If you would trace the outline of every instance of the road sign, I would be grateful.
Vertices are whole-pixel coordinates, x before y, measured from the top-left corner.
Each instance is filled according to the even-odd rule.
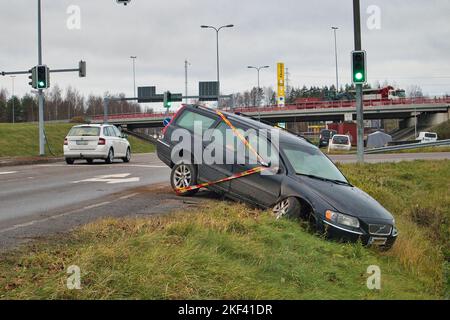
[[[163,126],[165,127],[170,123],[171,119],[171,117],[168,117],[164,119],[163,122]]]
[[[278,105],[280,106],[284,106],[285,104],[285,70],[284,63],[280,62],[278,63],[277,64],[277,89]]]
[[[199,100],[202,101],[217,101],[218,83],[217,81],[200,81],[199,84]]]

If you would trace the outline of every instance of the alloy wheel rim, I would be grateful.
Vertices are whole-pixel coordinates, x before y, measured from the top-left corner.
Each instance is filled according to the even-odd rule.
[[[174,183],[177,188],[181,188],[190,186],[192,179],[191,172],[188,166],[184,165],[180,165],[175,169],[174,176]]]
[[[289,205],[289,201],[286,199],[285,199],[276,204],[273,210],[274,215],[275,213],[276,219],[279,219],[286,215]]]

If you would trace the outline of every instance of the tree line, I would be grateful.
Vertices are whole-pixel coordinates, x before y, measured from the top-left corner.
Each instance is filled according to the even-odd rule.
[[[113,94],[106,92],[103,96],[91,94],[86,97],[79,92],[76,88],[69,87],[64,90],[56,85],[49,90],[45,91],[44,121],[67,120],[85,118],[89,118],[103,114],[103,101],[105,97],[112,98],[125,98],[125,93]],[[0,88],[0,122],[18,122],[29,122],[38,121],[38,99],[36,95],[28,93],[20,97],[16,95],[11,96],[5,88]],[[141,107],[137,102],[123,101],[110,101],[108,108],[109,114],[128,113],[137,113],[142,111]],[[145,111],[151,112],[150,109]]]

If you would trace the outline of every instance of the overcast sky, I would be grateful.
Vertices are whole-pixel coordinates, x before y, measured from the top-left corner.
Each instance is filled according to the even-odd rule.
[[[133,84],[131,55],[137,56],[137,85],[157,85],[157,91],[184,92],[184,60],[189,59],[189,94],[198,94],[198,81],[216,80],[215,32],[210,29],[200,29],[201,24],[218,26],[232,23],[236,27],[220,31],[221,79],[222,92],[226,94],[251,88],[256,85],[256,71],[247,69],[247,65],[270,65],[270,69],[261,71],[261,86],[276,86],[276,62],[283,61],[289,69],[291,84],[295,86],[328,85],[335,83],[334,41],[331,25],[340,27],[337,33],[340,83],[350,82],[350,52],[353,48],[352,0],[320,0],[310,1],[288,0],[134,0],[126,7],[118,4],[113,0],[42,0],[43,28],[43,61],[51,68],[73,68],[81,58],[88,63],[88,78],[78,78],[78,73],[52,74],[51,82],[64,88],[70,85],[77,88],[84,94],[102,94],[106,91],[133,94]],[[434,94],[450,93],[450,0],[362,0],[362,46],[368,53],[368,82],[389,80],[406,89],[411,84],[420,85],[425,93]],[[37,63],[37,0],[15,0],[3,5],[0,11],[0,70],[11,71],[28,69]],[[67,29],[67,20],[72,16],[66,12],[71,4],[81,8],[81,29]],[[380,29],[368,29],[366,22],[371,15],[365,12],[370,5],[379,6],[381,15]],[[30,91],[28,76],[16,76],[16,93],[22,94]],[[11,90],[11,78],[0,76],[0,86]]]

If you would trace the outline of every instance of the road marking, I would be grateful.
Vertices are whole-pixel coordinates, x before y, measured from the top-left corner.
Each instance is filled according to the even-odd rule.
[[[131,193],[133,194],[126,195],[119,198],[120,200],[124,200],[135,196],[141,193]]]
[[[77,184],[77,183],[86,182],[104,182],[108,184],[128,183],[135,182],[139,182],[141,178],[137,177],[126,178],[132,174],[130,173],[121,173],[119,174],[103,175],[92,178],[77,181],[73,181],[72,183]]]
[[[29,222],[20,224],[14,225],[8,228],[0,230],[0,233],[8,232],[9,231],[13,231],[17,229],[29,226],[31,226],[37,223],[40,223],[66,216],[76,213],[82,212],[91,209],[103,206],[111,203],[111,201],[107,201],[95,204],[78,209],[73,210],[63,213],[56,215],[55,215],[42,219],[33,220]]]
[[[3,172],[0,172],[0,175],[13,174],[18,172],[16,171],[7,171]]]

